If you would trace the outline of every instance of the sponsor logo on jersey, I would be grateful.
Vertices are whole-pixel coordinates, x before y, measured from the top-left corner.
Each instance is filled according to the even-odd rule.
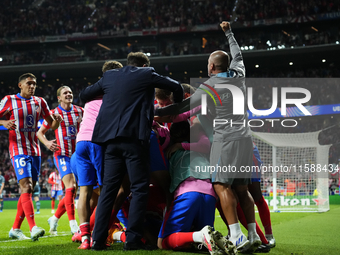
[[[26,118],[26,123],[27,127],[31,127],[34,126],[34,116],[32,115],[27,115]]]

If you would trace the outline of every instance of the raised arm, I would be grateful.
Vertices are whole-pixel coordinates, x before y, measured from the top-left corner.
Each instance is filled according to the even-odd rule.
[[[190,97],[184,100],[180,103],[174,104],[161,108],[156,109],[155,113],[155,117],[156,116],[175,115],[183,113],[191,110],[200,105],[201,105],[201,95],[207,93],[200,89],[197,89],[194,94]]]
[[[182,102],[184,93],[182,85],[178,82],[168,77],[167,77],[160,75],[153,70],[153,67],[152,69],[152,83],[156,88],[165,89],[170,91],[173,92],[173,98],[175,103],[177,103]]]
[[[223,31],[224,31],[229,43],[230,51],[232,59],[229,69],[237,72],[239,76],[245,77],[245,68],[241,51],[237,42],[231,30],[231,27],[229,22],[223,21],[220,25]]]

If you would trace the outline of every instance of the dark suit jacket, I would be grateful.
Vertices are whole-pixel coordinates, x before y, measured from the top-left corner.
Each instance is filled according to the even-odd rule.
[[[100,95],[103,95],[103,102],[97,118],[92,138],[92,142],[97,143],[104,143],[109,140],[118,137],[127,137],[145,141],[149,140],[154,113],[154,101],[155,87],[169,90],[173,92],[173,97],[175,102],[181,102],[183,98],[183,89],[179,82],[173,80],[167,77],[164,77],[156,73],[152,67],[142,67],[126,66],[122,68],[106,71],[101,79],[96,83],[86,88],[80,93],[80,97],[84,102],[89,101]]]

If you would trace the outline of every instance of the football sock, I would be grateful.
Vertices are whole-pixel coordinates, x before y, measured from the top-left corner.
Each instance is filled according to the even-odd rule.
[[[92,232],[94,228],[95,220],[95,218],[96,210],[97,206],[93,211],[90,218],[90,231]]]
[[[163,239],[162,244],[163,249],[177,249],[187,247],[192,243],[194,242],[193,237],[193,232],[178,232],[170,235]],[[201,239],[202,242],[202,236],[200,239]]]
[[[36,207],[38,213],[40,210],[40,201],[36,201]]]
[[[54,210],[55,206],[55,200],[51,200],[51,209]]]
[[[262,224],[264,227],[266,236],[267,235],[272,234],[272,229],[271,225],[270,212],[268,205],[265,200],[263,196],[262,197],[259,201],[255,202],[256,205],[258,209],[259,215],[261,219]]]
[[[241,227],[240,229],[240,224],[238,223],[233,224],[229,225],[230,232],[229,230],[230,236],[232,238],[237,238],[238,236],[238,235],[242,234]]]
[[[237,212],[239,220],[244,227],[248,230],[250,229],[248,229],[249,223],[248,225],[242,209],[241,208],[240,204],[238,202],[237,207]],[[268,241],[265,236],[263,232],[257,222],[258,221],[255,221],[256,225],[256,232],[259,236],[262,242],[263,243],[268,244]]]
[[[60,219],[60,218],[66,211],[65,205],[64,202],[64,198],[60,200],[56,211],[55,213],[55,217],[59,219]]]
[[[74,198],[74,194],[75,188],[68,188],[67,190],[66,188],[65,200],[64,202],[66,209],[69,221],[74,220],[75,220],[75,215]]]
[[[21,195],[21,202],[24,213],[29,225],[30,230],[35,226],[36,226],[34,218],[34,209],[32,199],[32,194],[30,193],[24,193],[22,194]]]
[[[85,222],[85,223],[80,224],[79,228],[80,230],[81,236],[89,235],[91,234],[90,229],[90,227],[89,222]]]
[[[120,236],[120,241],[125,242],[126,240],[126,234],[127,233],[123,232],[122,233]],[[117,231],[117,233],[118,233],[118,232]]]
[[[24,211],[23,210],[21,202],[21,197],[20,195],[17,205],[17,212],[15,220],[13,225],[13,229],[20,229],[22,223],[25,217]]]
[[[115,222],[119,222],[116,217],[117,213],[118,212],[116,212],[113,210],[112,210],[109,223],[109,230]]]

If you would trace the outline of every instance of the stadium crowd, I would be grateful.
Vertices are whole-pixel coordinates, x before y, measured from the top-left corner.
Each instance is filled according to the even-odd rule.
[[[21,65],[64,62],[76,62],[97,60],[120,59],[124,58],[129,52],[135,52],[139,51],[149,53],[153,56],[171,56],[208,53],[218,49],[224,49],[228,47],[222,37],[217,35],[208,35],[202,34],[202,38],[193,38],[189,35],[185,35],[181,38],[164,37],[148,42],[149,46],[139,40],[131,40],[127,38],[122,42],[118,42],[114,45],[108,44],[111,50],[105,49],[90,41],[81,46],[76,53],[64,56],[57,52],[65,52],[65,48],[59,46],[33,50],[19,49],[10,45],[3,45],[3,47],[0,65]],[[238,32],[239,44],[242,50],[266,50],[275,48],[277,50],[285,48],[330,44],[339,41],[339,33],[336,33],[337,29],[329,28],[319,32],[306,30],[306,31],[296,28],[288,32],[291,34],[283,33],[279,28],[277,32],[256,31],[256,33],[248,32]]]
[[[216,0],[202,1],[173,1],[169,0],[155,1],[144,1],[132,0],[119,2],[111,0],[101,1],[102,0],[90,1],[87,5],[83,5],[83,1],[48,0],[42,1],[41,5],[37,5],[34,0],[3,0],[0,4],[0,8],[5,11],[0,16],[0,38],[7,37],[19,38],[50,35],[62,35],[77,32],[94,32],[108,30],[135,30],[176,26],[191,26],[205,24],[216,24],[225,19],[229,20],[236,14],[239,20],[244,21],[285,17],[293,17],[339,11],[339,1],[324,1],[320,0],[310,1],[284,1],[272,0],[268,1],[260,0],[254,2],[249,0],[231,1]]]
[[[306,0],[302,1],[286,1],[272,0],[268,1],[262,0],[253,1],[249,0],[239,0],[237,4],[236,13],[238,14],[238,18],[243,21],[263,19],[270,19],[286,17],[308,16],[312,15],[330,12],[335,12],[340,10],[340,1],[328,1],[318,0],[310,1]]]

